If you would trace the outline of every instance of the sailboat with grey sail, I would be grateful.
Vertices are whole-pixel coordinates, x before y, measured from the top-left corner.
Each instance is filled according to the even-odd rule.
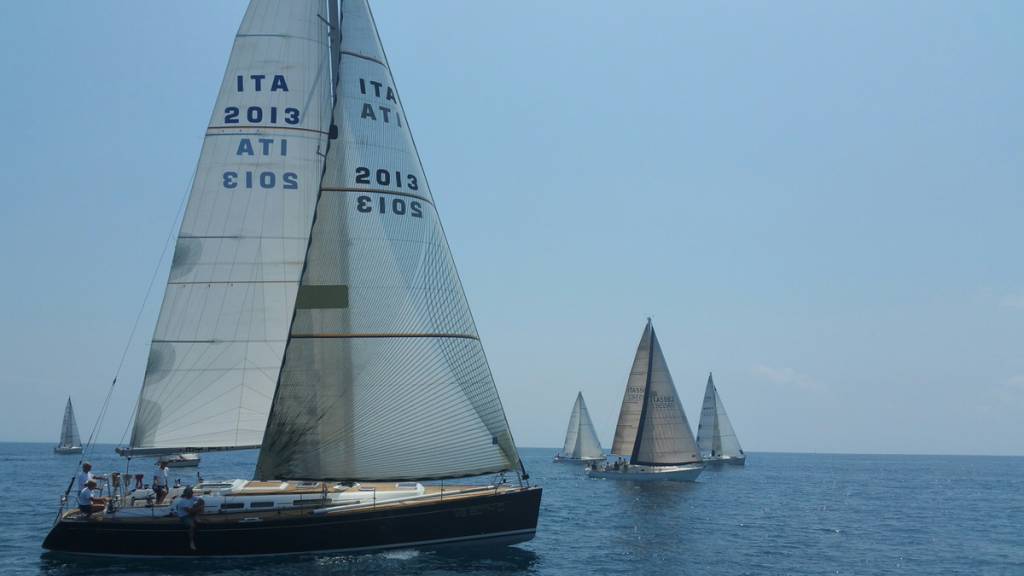
[[[620,459],[604,465],[589,468],[587,472],[590,477],[619,480],[661,480],[694,481],[703,469],[702,461],[682,405],[676,390],[652,322],[648,319],[635,355],[621,406],[611,453]]]

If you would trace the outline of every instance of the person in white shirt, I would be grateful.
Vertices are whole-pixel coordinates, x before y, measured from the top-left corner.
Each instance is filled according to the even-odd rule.
[[[78,505],[80,512],[87,516],[91,515],[95,511],[94,504],[98,500],[93,497],[93,492],[97,486],[96,481],[89,479],[83,487],[78,496]]]
[[[152,485],[154,491],[156,495],[156,503],[161,504],[168,492],[168,476],[167,463],[162,461],[158,463],[159,467],[154,474]]]
[[[81,490],[86,487],[87,482],[91,480],[106,480],[105,476],[94,475],[91,471],[92,467],[89,462],[83,462],[82,467],[82,472],[78,474],[77,481],[78,489]]]
[[[202,499],[193,497],[193,489],[189,485],[177,499],[173,506],[173,513],[188,527],[189,543],[190,549],[196,551],[195,538],[197,516],[201,514],[204,508],[204,503]]]

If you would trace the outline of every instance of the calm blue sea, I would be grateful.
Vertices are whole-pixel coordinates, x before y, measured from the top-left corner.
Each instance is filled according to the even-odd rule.
[[[527,449],[522,452],[533,479],[545,488],[537,539],[518,547],[476,554],[402,551],[354,556],[329,555],[269,560],[79,560],[43,555],[40,545],[56,514],[58,497],[70,478],[77,456],[53,456],[50,445],[0,443],[0,491],[7,514],[0,535],[0,574],[90,575],[167,574],[243,575],[256,573],[313,576],[327,574],[437,575],[450,574],[642,574],[646,576],[762,574],[854,575],[881,574],[987,574],[1024,575],[1024,458],[830,455],[751,453],[746,467],[705,471],[696,484],[658,483],[642,485],[586,479],[579,468],[549,462],[554,449]],[[255,452],[202,455],[205,477],[248,477],[254,468]],[[105,446],[91,458],[98,470],[123,469],[124,464]],[[149,473],[149,461],[134,467]],[[195,470],[178,474],[192,481]]]

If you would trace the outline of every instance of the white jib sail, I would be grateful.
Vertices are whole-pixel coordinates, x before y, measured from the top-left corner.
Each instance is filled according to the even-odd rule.
[[[387,480],[459,477],[517,468],[519,458],[409,129],[406,116],[368,8],[364,0],[346,0],[342,3],[339,98],[334,116],[340,135],[331,145],[290,338],[256,474],[260,478]]]
[[[81,442],[72,404],[70,397],[67,402],[65,412],[63,417],[62,424],[59,447],[64,448],[81,446]]]
[[[566,457],[573,457],[576,448],[579,432],[579,428],[582,394],[578,393],[571,413],[561,454]]]
[[[192,451],[261,445],[290,324],[321,177],[330,118],[331,73],[328,46],[327,6],[323,0],[252,0],[238,31],[205,139],[176,247],[135,418],[131,444],[134,453]]]

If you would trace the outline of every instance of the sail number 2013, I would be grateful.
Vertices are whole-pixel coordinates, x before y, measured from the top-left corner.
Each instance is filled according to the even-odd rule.
[[[418,180],[416,175],[383,169],[378,169],[374,171],[367,167],[360,166],[355,169],[355,182],[358,184],[376,184],[380,186],[389,186],[393,185],[399,188],[405,187],[411,190],[418,190]]]

